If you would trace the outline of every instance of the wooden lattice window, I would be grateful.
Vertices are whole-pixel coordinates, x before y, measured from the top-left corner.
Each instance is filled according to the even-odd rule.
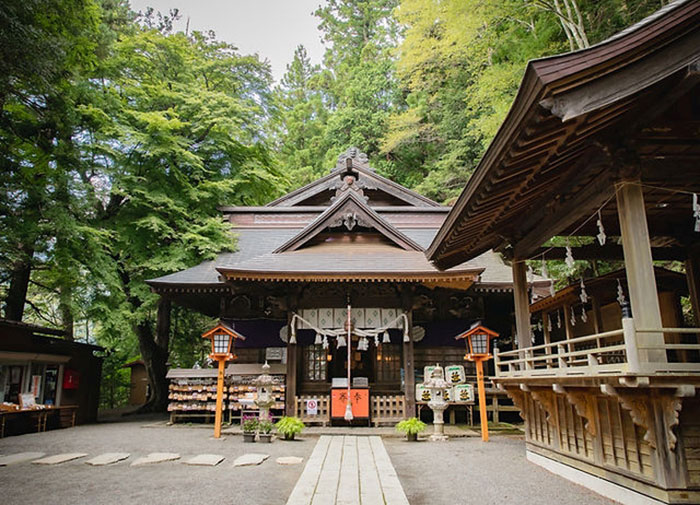
[[[327,381],[327,367],[326,352],[321,345],[311,345],[303,347],[303,353],[304,379],[308,381]]]
[[[376,378],[377,382],[390,383],[395,383],[400,382],[401,354],[402,349],[400,344],[382,344],[377,347],[376,356]]]

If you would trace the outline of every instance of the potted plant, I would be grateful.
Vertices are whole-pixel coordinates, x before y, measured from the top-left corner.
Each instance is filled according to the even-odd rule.
[[[295,435],[301,432],[305,427],[304,423],[297,417],[285,416],[280,419],[275,425],[276,429],[279,434],[283,435],[285,440],[294,440]]]
[[[260,420],[258,425],[259,433],[259,441],[265,443],[270,443],[272,435],[271,432],[273,424],[270,420]]]
[[[255,442],[256,431],[257,431],[259,424],[257,417],[251,416],[244,416],[243,421],[243,430],[244,442]]]
[[[422,432],[426,428],[426,424],[414,417],[400,421],[396,426],[396,430],[405,433],[408,441],[416,441],[418,433]]]

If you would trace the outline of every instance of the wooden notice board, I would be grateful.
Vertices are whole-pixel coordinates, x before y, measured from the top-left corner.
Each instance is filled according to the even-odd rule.
[[[350,393],[352,414],[355,419],[369,419],[369,389],[365,388],[351,388]],[[341,419],[344,418],[347,404],[347,388],[336,388],[331,390],[331,418]]]

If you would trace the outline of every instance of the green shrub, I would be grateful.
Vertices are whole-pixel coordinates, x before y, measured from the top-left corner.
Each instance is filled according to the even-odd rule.
[[[287,439],[293,439],[296,434],[300,433],[305,427],[304,423],[297,417],[285,416],[280,419],[275,425],[276,429],[278,433],[283,435]]]
[[[244,417],[243,422],[243,431],[247,433],[253,433],[257,430],[259,425],[259,421],[257,417],[250,416]]]
[[[414,417],[400,421],[396,426],[396,430],[404,433],[408,435],[421,433],[426,428],[426,424]]]
[[[261,420],[258,425],[260,433],[267,434],[271,432],[273,425],[272,421],[266,420]]]

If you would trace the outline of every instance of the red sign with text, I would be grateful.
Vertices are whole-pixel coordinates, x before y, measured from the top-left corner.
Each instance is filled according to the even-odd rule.
[[[369,418],[369,389],[350,389],[351,407],[354,418]],[[332,389],[331,394],[331,418],[344,418],[347,404],[348,389]]]

